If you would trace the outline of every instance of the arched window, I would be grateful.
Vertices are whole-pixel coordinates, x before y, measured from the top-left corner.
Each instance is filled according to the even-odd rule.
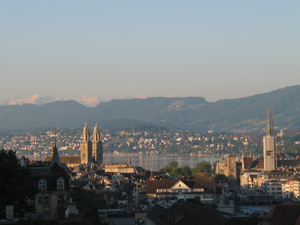
[[[43,179],[42,179],[38,181],[38,190],[47,190],[47,181]]]
[[[65,189],[64,184],[64,178],[63,177],[59,177],[57,180],[57,190],[64,190]]]

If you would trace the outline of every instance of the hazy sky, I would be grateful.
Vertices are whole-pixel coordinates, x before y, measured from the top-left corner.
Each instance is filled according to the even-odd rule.
[[[243,97],[267,92],[288,86],[300,84],[300,1],[231,1],[227,0],[213,1],[154,1],[74,1],[53,0],[49,1],[0,1],[0,59],[1,77],[0,101],[11,95],[21,97],[30,96],[36,93],[42,96],[62,97],[75,99],[82,95],[99,97],[106,100],[128,96],[145,95],[149,97],[174,95],[183,96],[201,96],[208,100],[212,100]]]

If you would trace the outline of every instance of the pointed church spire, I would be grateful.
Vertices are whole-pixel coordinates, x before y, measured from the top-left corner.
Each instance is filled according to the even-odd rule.
[[[52,161],[50,167],[51,167],[56,163],[61,167],[62,167],[61,164],[60,159],[59,157],[57,148],[56,143],[56,128],[55,130],[55,134],[53,139],[52,148]]]

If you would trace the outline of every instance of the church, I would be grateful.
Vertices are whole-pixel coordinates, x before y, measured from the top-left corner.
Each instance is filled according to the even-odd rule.
[[[102,142],[100,138],[100,132],[98,127],[96,123],[93,132],[92,140],[90,139],[90,135],[89,130],[86,123],[85,123],[85,127],[83,129],[82,140],[80,144],[80,156],[59,156],[59,157],[61,164],[66,164],[68,167],[72,167],[77,166],[81,164],[90,165],[94,164],[95,165],[101,165],[103,162],[103,155]],[[47,156],[44,161],[50,163],[52,160],[53,156]]]
[[[100,132],[98,127],[96,123],[93,132],[92,142],[90,139],[90,135],[89,130],[86,123],[85,127],[83,129],[82,139],[80,147],[81,155],[81,164],[91,165],[92,163],[100,165],[103,163],[103,159],[102,142],[100,139]]]

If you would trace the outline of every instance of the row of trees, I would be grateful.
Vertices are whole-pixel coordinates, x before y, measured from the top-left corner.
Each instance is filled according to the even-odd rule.
[[[197,164],[195,168],[191,168],[187,166],[181,167],[179,167],[179,163],[177,161],[173,161],[161,169],[160,170],[161,173],[167,174],[167,173],[171,175],[172,176],[180,176],[178,175],[188,176],[195,175],[200,172],[204,172],[208,174],[212,174],[212,170],[211,165],[209,162],[204,161],[200,163]]]
[[[167,165],[158,171],[164,174],[169,174],[172,176],[193,176],[197,174],[198,173],[203,172],[211,176],[213,176],[211,165],[209,162],[204,161],[200,163],[197,164],[195,168],[191,168],[187,166],[181,167],[179,167],[179,163],[176,161],[172,161]],[[223,174],[215,174],[215,182],[219,184],[229,183],[228,182],[228,178]]]

